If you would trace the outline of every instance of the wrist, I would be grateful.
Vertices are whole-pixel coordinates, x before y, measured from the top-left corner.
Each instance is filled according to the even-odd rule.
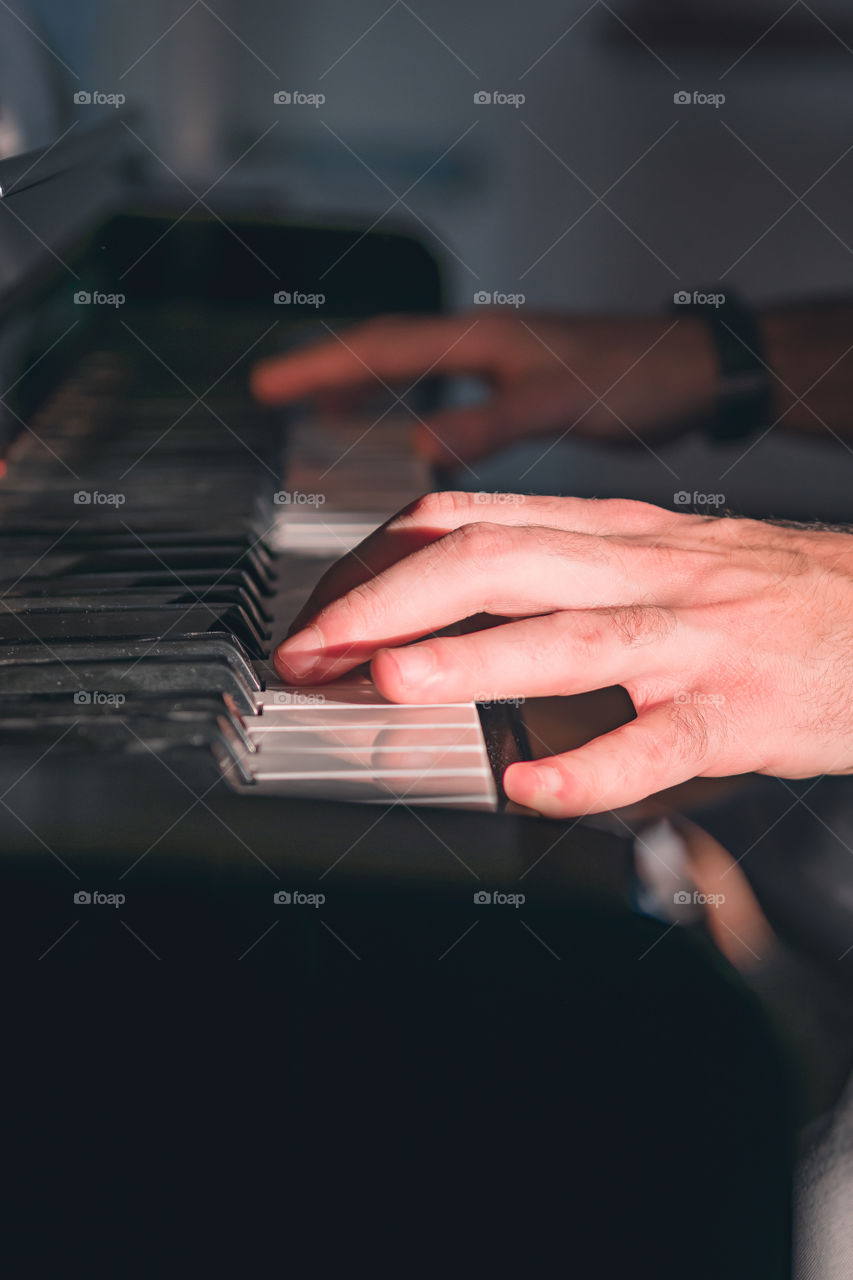
[[[717,391],[715,405],[705,424],[706,434],[716,442],[727,443],[744,440],[758,430],[771,425],[774,420],[774,383],[767,357],[764,327],[758,315],[735,294],[694,291],[692,297],[684,290],[674,296],[676,313],[688,306],[706,330],[715,355]]]
[[[795,379],[798,360],[802,349],[802,329],[791,310],[777,310],[764,312],[760,318],[768,364],[772,370],[786,369]],[[786,384],[777,378],[773,378],[774,418],[784,425],[798,401],[798,394],[806,391],[807,386],[803,385],[800,393],[795,386]],[[790,382],[790,376],[785,379]]]
[[[690,418],[705,420],[713,413],[719,392],[719,371],[716,351],[712,335],[705,321],[698,316],[684,316],[674,333],[675,341],[673,355],[676,364],[673,370],[674,390],[674,400]]]
[[[674,321],[668,317],[647,317],[610,321],[598,331],[588,324],[586,334],[590,347],[589,365],[599,364],[598,374],[603,393],[612,383],[612,388],[585,418],[584,429],[599,437],[624,438],[626,424],[636,439],[665,439],[682,433],[711,416],[718,392],[717,362],[713,342],[706,325],[698,316],[683,314]]]

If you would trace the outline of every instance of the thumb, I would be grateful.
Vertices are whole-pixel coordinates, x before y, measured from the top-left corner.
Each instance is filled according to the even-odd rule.
[[[667,702],[641,714],[638,718],[574,751],[532,762],[516,763],[507,768],[502,781],[508,798],[547,817],[558,818],[602,812],[634,804],[659,791],[689,780],[704,770],[709,756],[709,727],[699,708]]]

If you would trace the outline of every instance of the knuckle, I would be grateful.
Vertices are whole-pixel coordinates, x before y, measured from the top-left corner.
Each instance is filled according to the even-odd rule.
[[[506,554],[513,542],[513,530],[501,525],[484,522],[474,522],[463,525],[451,533],[445,540],[447,553],[460,558],[475,568],[492,564],[495,560]]]
[[[601,499],[593,500],[603,515],[611,520],[629,525],[641,523],[645,524],[653,517],[666,517],[670,514],[654,504],[632,499],[616,498],[618,499]]]
[[[472,494],[456,491],[439,491],[424,494],[404,509],[399,518],[399,523],[405,525],[416,525],[433,523],[455,525],[460,517],[467,515],[474,507]]]
[[[574,658],[580,661],[593,661],[600,658],[602,648],[607,639],[607,629],[603,617],[594,613],[582,616],[581,626],[575,632],[571,613],[558,614],[560,625],[566,629],[567,637],[565,643],[569,646]]]
[[[342,615],[345,625],[351,626],[358,632],[369,627],[380,618],[383,613],[385,603],[384,594],[376,579],[369,579],[353,587],[348,593],[337,601],[333,608]],[[322,630],[324,616],[329,611],[325,608],[318,617],[318,623]]]

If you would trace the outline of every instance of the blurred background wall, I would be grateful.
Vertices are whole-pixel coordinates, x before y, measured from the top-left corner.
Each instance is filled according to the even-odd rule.
[[[755,25],[742,21],[750,0],[733,7],[706,3],[697,12],[719,11],[718,37],[696,33],[706,51],[669,41],[666,8],[658,30],[646,31],[641,6],[589,4],[589,0],[467,1],[316,0],[310,5],[277,0],[110,0],[37,0],[47,38],[91,88],[123,93],[146,108],[142,133],[169,165],[192,180],[214,182],[249,146],[254,148],[225,181],[279,183],[295,206],[376,218],[429,169],[389,219],[422,229],[418,216],[443,240],[457,299],[469,303],[475,288],[519,290],[535,303],[601,307],[642,306],[667,295],[676,277],[690,283],[726,278],[757,296],[853,286],[853,256],[835,237],[851,242],[853,88],[853,55],[844,0],[812,6],[754,1]],[[275,107],[273,93],[293,89],[327,96],[323,106]],[[725,104],[675,107],[675,92],[725,94]],[[474,104],[476,91],[525,94],[524,106]],[[814,215],[794,201],[833,164],[834,168],[806,198]],[[585,210],[615,182],[606,203]],[[781,214],[781,221],[754,247],[750,247]],[[686,8],[683,0],[671,0],[673,16]],[[775,29],[748,47],[777,18]]]
[[[666,304],[678,288],[723,281],[757,300],[853,290],[853,13],[847,0],[716,0],[529,0],[524,4],[482,0],[313,0],[146,0],[7,0],[42,33],[52,71],[64,79],[60,108],[82,120],[111,107],[73,106],[72,89],[122,94],[144,109],[138,131],[151,149],[152,174],[218,197],[260,187],[293,212],[405,227],[432,240],[447,268],[451,298],[469,306],[478,290],[524,293],[527,304],[597,310],[647,309]],[[801,446],[784,443],[774,472],[793,481]],[[325,95],[323,105],[274,103],[275,93]],[[524,95],[524,104],[475,102],[475,93]],[[831,485],[833,467],[818,450],[807,455]],[[764,483],[763,464],[749,483]]]

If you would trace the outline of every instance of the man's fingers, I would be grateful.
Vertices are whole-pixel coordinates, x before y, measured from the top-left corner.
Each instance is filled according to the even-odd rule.
[[[718,732],[716,708],[711,718],[705,708],[671,702],[642,713],[639,718],[571,752],[532,763],[512,764],[502,778],[509,799],[549,817],[558,818],[606,811],[639,802],[651,794],[689,780],[706,770]]]
[[[431,415],[416,425],[414,434],[415,448],[424,459],[436,466],[452,467],[457,464],[475,461],[499,447],[502,441],[503,414],[499,399],[493,398],[483,404],[467,408],[450,409]]]
[[[676,666],[685,639],[679,634],[676,615],[666,610],[637,607],[626,610],[559,613],[506,624],[457,637],[438,637],[404,648],[380,651],[373,660],[371,673],[378,690],[391,701],[404,703],[459,702],[577,694],[639,679],[665,678]]]
[[[393,648],[480,613],[509,617],[544,614],[567,609],[621,608],[646,600],[664,608],[680,600],[688,583],[672,574],[671,561],[659,548],[541,527],[523,528],[488,523],[466,524],[365,581],[314,615],[307,629],[295,633],[275,653],[276,668],[285,680],[330,680],[371,658],[380,648]],[[691,566],[694,577],[708,571],[708,558],[697,554]]]
[[[330,604],[371,579],[389,567],[442,535],[414,526],[389,531],[386,527],[372,535],[352,551],[347,553],[323,574],[310,596],[291,624],[289,634],[294,635],[311,619]]]
[[[369,321],[308,347],[260,362],[253,371],[251,381],[253,393],[262,401],[276,403],[298,400],[332,388],[374,385],[404,379],[417,380],[428,372],[485,374],[493,369],[496,358],[493,339],[488,338],[487,327],[471,316],[429,317],[388,316]]]
[[[423,456],[437,465],[452,465],[455,461],[471,462],[509,444],[533,436],[572,429],[576,424],[582,435],[589,407],[594,403],[594,398],[580,382],[572,383],[563,370],[549,376],[537,370],[535,375],[501,388],[485,403],[470,409],[450,410],[434,417],[415,431],[416,446]]]
[[[591,534],[655,535],[674,519],[687,523],[692,517],[677,516],[649,504],[627,500],[600,500],[499,493],[447,491],[425,495],[389,520],[325,573],[290,628],[292,634],[324,607],[413,552],[472,522],[519,526],[535,525]]]

